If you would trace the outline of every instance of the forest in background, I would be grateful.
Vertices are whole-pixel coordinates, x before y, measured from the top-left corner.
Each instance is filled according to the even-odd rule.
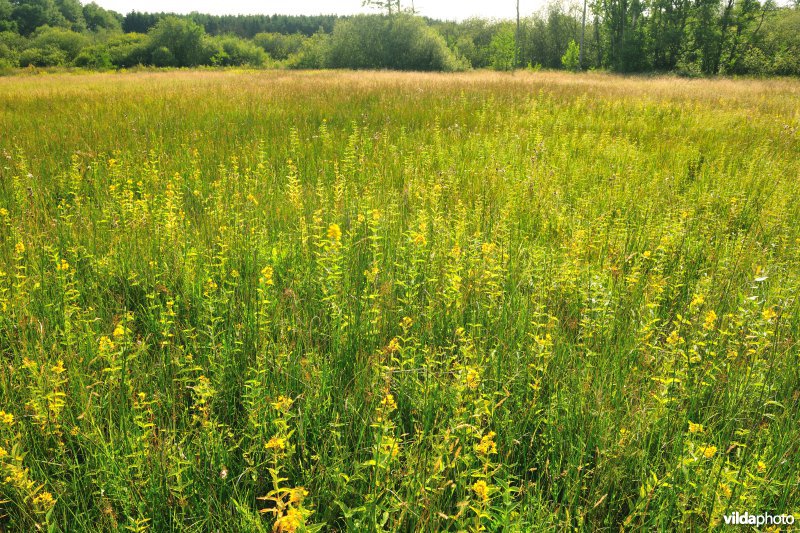
[[[0,71],[12,71],[20,67],[76,67],[101,70],[149,66],[161,67],[240,66],[283,68],[335,68],[452,71],[487,68],[510,71],[517,68],[585,70],[598,69],[620,72],[673,72],[685,75],[800,75],[800,3],[781,7],[772,0],[594,0],[584,3],[552,2],[535,13],[516,20],[469,19],[461,22],[435,20],[419,16],[396,0],[367,2],[379,9],[372,15],[342,16],[228,15],[149,13],[132,12],[125,15],[104,9],[95,3],[82,4],[77,0],[0,0]],[[514,4],[509,4],[510,15],[514,15]]]

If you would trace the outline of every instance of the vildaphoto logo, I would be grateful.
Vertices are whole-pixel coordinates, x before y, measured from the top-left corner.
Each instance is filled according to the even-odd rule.
[[[726,525],[754,525],[758,526],[771,525],[791,525],[795,523],[795,518],[792,514],[786,515],[772,515],[767,513],[755,514],[734,512],[723,516]]]

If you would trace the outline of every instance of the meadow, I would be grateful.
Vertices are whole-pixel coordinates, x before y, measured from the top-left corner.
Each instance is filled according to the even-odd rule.
[[[0,531],[556,531],[703,530],[723,526],[726,513],[800,513],[800,82],[538,73],[423,74],[320,72],[179,71],[97,74],[19,75],[0,81]]]

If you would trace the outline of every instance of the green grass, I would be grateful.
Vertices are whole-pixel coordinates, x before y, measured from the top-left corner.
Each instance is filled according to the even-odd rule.
[[[464,74],[175,72],[11,77],[0,81],[0,530],[294,531],[577,530],[706,530],[731,512],[799,514],[800,346],[800,83],[547,74]]]

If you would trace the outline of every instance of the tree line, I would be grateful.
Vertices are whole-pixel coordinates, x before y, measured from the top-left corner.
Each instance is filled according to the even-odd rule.
[[[0,0],[0,70],[29,67],[72,66],[93,69],[131,68],[138,65],[164,67],[237,66],[301,68],[345,68],[452,71],[479,68],[510,70],[518,68],[601,69],[622,72],[675,72],[688,75],[744,74],[753,75],[800,75],[800,0],[789,6],[779,6],[772,0],[593,0],[580,3],[553,2],[532,15],[512,21],[475,18],[460,22],[422,18],[396,0],[366,0],[380,10],[376,14],[351,16],[226,15],[150,13],[133,12],[123,15],[103,8],[95,3],[80,4],[79,0]]]

